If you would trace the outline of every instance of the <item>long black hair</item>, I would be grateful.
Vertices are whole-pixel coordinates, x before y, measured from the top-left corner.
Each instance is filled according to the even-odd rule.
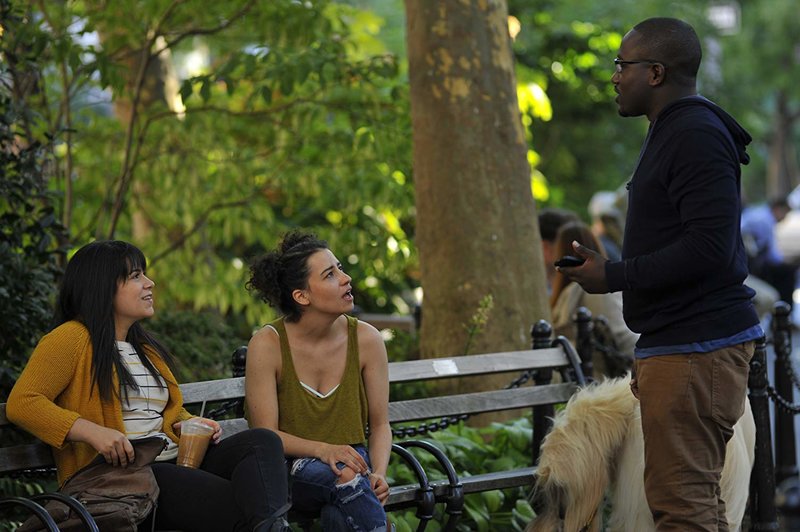
[[[123,363],[115,343],[115,326],[113,304],[119,282],[127,282],[129,275],[135,270],[146,271],[146,261],[143,253],[133,245],[122,241],[97,241],[81,247],[69,261],[62,281],[55,314],[55,327],[71,320],[79,321],[88,329],[93,349],[92,364],[92,391],[96,385],[102,400],[109,401],[113,396],[120,397],[120,390],[113,387],[113,376],[116,371],[121,389],[127,386],[137,387],[134,378]],[[161,386],[160,375],[145,354],[144,345],[148,347],[164,360],[170,368],[174,368],[174,361],[166,348],[136,322],[128,330],[126,341],[133,345],[142,363]]]
[[[271,306],[280,310],[288,322],[297,322],[302,315],[303,307],[297,303],[292,295],[294,289],[307,289],[309,275],[308,258],[318,251],[328,249],[327,242],[317,239],[314,235],[299,231],[287,233],[276,250],[267,253],[255,260],[250,267],[251,276],[246,285],[248,290],[255,290],[260,298]]]

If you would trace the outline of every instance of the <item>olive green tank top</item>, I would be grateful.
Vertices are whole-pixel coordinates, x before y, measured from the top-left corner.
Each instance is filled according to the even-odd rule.
[[[347,315],[348,325],[347,359],[344,374],[337,388],[325,396],[321,397],[304,388],[297,375],[294,367],[283,318],[273,321],[271,324],[278,333],[280,340],[282,360],[281,376],[278,383],[279,426],[280,430],[301,438],[339,445],[364,444],[368,417],[368,402],[360,370],[357,331],[358,319]]]

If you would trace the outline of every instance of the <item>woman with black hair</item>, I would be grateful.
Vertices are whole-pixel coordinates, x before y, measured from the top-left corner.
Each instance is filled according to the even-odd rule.
[[[139,249],[122,241],[98,241],[80,248],[70,260],[63,279],[56,310],[55,328],[41,339],[12,390],[6,407],[9,420],[52,446],[60,486],[100,454],[110,464],[124,468],[136,457],[130,440],[161,435],[167,443],[152,467],[160,492],[155,519],[155,528],[194,531],[250,530],[265,531],[288,529],[281,515],[287,508],[288,489],[280,439],[270,430],[249,430],[222,440],[219,423],[209,419],[201,420],[214,428],[213,441],[199,470],[175,466],[181,423],[193,416],[183,408],[181,392],[173,375],[173,359],[165,348],[138,323],[154,314],[153,283],[146,275],[146,259]]]
[[[278,249],[263,256],[252,265],[248,287],[256,290],[263,300],[279,310],[284,315],[255,333],[248,345],[246,395],[250,425],[274,430],[282,439],[290,472],[293,508],[300,511],[320,512],[323,531],[386,530],[386,514],[382,507],[389,494],[385,477],[391,446],[391,432],[388,420],[389,387],[387,354],[381,335],[375,328],[348,315],[354,307],[351,280],[325,242],[305,233],[295,232],[285,236]]]

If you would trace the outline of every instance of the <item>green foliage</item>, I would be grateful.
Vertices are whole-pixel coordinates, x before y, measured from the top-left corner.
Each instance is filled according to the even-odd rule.
[[[15,100],[8,85],[4,83],[0,85],[0,191],[0,313],[0,352],[3,356],[0,365],[0,398],[4,400],[39,336],[48,328],[52,315],[52,298],[60,268],[58,264],[59,243],[66,235],[55,213],[53,196],[47,190],[48,143],[52,137],[38,134],[37,127],[39,123],[35,114],[22,102]],[[5,38],[0,40],[0,53],[14,61],[19,76],[28,71],[26,56],[18,54],[21,50],[36,49],[41,45],[41,40],[13,31],[22,27],[25,16],[6,2],[0,2],[3,24],[7,28]],[[11,76],[10,61],[0,62],[0,80]]]
[[[609,17],[590,6],[583,10],[543,0],[532,3],[510,0],[509,11],[520,20],[521,30],[513,46],[517,64],[517,75],[520,82],[532,81],[543,88],[552,106],[552,117],[523,116],[531,144],[538,154],[537,168],[546,179],[547,195],[537,194],[537,198],[546,204],[560,206],[584,213],[591,195],[599,189],[616,189],[627,177],[629,161],[619,154],[635,152],[641,142],[643,125],[636,122],[620,120],[613,106],[614,93],[610,81],[612,60],[616,53],[624,28],[617,19]]]
[[[163,306],[216,311],[224,315],[243,316],[250,327],[265,322],[273,313],[244,290],[248,260],[275,245],[285,231],[302,226],[328,240],[353,276],[361,307],[370,312],[405,311],[404,294],[415,285],[416,255],[413,245],[413,193],[410,176],[410,128],[407,91],[395,59],[375,36],[383,20],[374,14],[332,1],[311,2],[234,0],[220,3],[122,0],[103,6],[95,2],[39,3],[5,0],[27,22],[12,34],[30,40],[25,68],[40,81],[35,94],[21,95],[50,130],[68,130],[70,134],[50,148],[54,172],[45,185],[63,194],[56,213],[69,226],[71,248],[108,236],[130,240],[146,251]],[[140,71],[140,59],[145,57],[152,68]]]
[[[475,313],[471,317],[468,323],[462,325],[467,332],[467,339],[463,351],[463,355],[468,355],[475,337],[482,333],[489,319],[491,312],[494,307],[494,300],[492,295],[488,294],[481,299]]]
[[[800,76],[800,59],[796,43],[800,41],[800,24],[796,15],[798,5],[791,0],[741,2],[741,23],[736,32],[719,35],[715,42],[718,49],[705,63],[713,62],[701,89],[739,118],[754,138],[754,143],[748,150],[752,158],[751,164],[743,168],[743,186],[748,202],[756,203],[780,192],[770,188],[765,177],[768,167],[786,165],[795,185],[800,184],[800,154],[797,148],[800,144],[800,88],[796,81]],[[788,150],[783,156],[772,150],[774,141],[786,142]],[[770,160],[781,156],[784,160]]]
[[[531,146],[541,155],[536,167],[546,178],[548,195],[536,195],[546,204],[569,208],[585,216],[589,197],[599,189],[615,190],[626,182],[632,170],[647,127],[647,119],[621,119],[617,113],[610,79],[613,72],[611,64],[623,36],[635,23],[653,16],[674,16],[689,21],[697,31],[705,49],[698,81],[700,92],[725,107],[751,132],[755,140],[748,151],[752,158],[751,164],[743,168],[743,183],[750,199],[757,200],[766,194],[765,174],[777,128],[787,120],[791,120],[788,146],[797,146],[800,135],[797,117],[800,106],[800,91],[796,83],[800,62],[793,51],[800,32],[793,0],[734,2],[695,1],[671,3],[667,14],[660,0],[623,0],[612,2],[585,0],[562,2],[551,0],[508,0],[509,12],[520,20],[521,30],[513,45],[519,83],[534,82],[543,88],[552,105],[552,118],[522,117],[531,134]],[[709,7],[739,9],[739,26],[726,30],[715,27],[709,17]],[[797,152],[789,149],[790,167],[798,168]],[[782,98],[786,105],[782,110],[778,103]]]
[[[5,0],[0,0],[0,19],[4,36],[0,40],[0,55],[6,59],[0,63],[0,173],[0,401],[4,402],[38,338],[49,327],[52,316],[52,299],[59,274],[59,243],[65,236],[63,228],[54,214],[54,197],[46,190],[47,169],[52,162],[47,156],[51,135],[44,136],[39,119],[25,103],[13,98],[13,91],[5,81],[12,75],[11,64],[17,67],[13,74],[25,77],[30,71],[29,56],[22,51],[38,49],[43,41],[24,34],[25,13]],[[0,478],[0,497],[14,495],[27,496],[44,491],[42,482],[34,480]],[[23,442],[26,436],[17,431],[7,429],[0,436],[3,445]],[[25,514],[11,511],[0,524],[0,530],[10,530],[12,521],[21,520]]]
[[[531,466],[532,425],[527,417],[502,423],[492,423],[489,427],[475,428],[460,424],[439,432],[431,433],[426,439],[435,445],[450,458],[459,477]],[[533,512],[527,501],[529,490],[520,488],[509,490],[498,490],[467,495],[465,499],[465,508],[457,529],[465,531],[522,531],[533,516]],[[392,460],[386,476],[392,486],[418,483],[411,470],[398,460]],[[413,452],[432,481],[447,478],[429,453],[412,448]],[[413,509],[401,512],[394,512],[391,517],[398,531],[415,530],[417,521]],[[437,513],[427,530],[441,530],[448,517],[443,512],[442,505],[437,505]]]
[[[35,482],[26,481],[4,477],[0,477],[0,497],[28,497],[44,492],[42,486]],[[5,532],[15,530],[30,514],[27,510],[10,506],[3,509],[2,519],[0,521],[0,531]]]
[[[158,311],[155,317],[143,325],[161,340],[176,359],[177,371],[176,377],[179,382],[191,382],[231,377],[231,356],[236,348],[246,343],[221,316],[211,311],[198,312],[185,310],[177,311]]]

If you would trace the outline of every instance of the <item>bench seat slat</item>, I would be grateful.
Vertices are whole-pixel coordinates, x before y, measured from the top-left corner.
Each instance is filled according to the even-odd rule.
[[[497,489],[506,489],[520,487],[532,487],[535,480],[537,467],[528,467],[506,471],[486,473],[472,476],[461,476],[459,479],[461,483],[463,492],[467,494],[482,492]],[[385,507],[388,511],[414,506],[418,485],[404,485],[391,488],[389,497]],[[447,480],[438,480],[429,482],[438,501],[443,500],[448,495],[449,485]]]
[[[518,487],[532,487],[535,479],[537,467],[528,467],[505,471],[488,473],[466,477],[460,477],[464,492],[467,494],[495,489],[504,489]],[[446,490],[442,489],[442,495],[446,495]],[[442,488],[447,488],[445,484]]]
[[[547,404],[566,402],[577,389],[576,385],[572,383],[563,383],[541,386],[529,386],[521,388],[471,393],[466,394],[391,402],[389,406],[389,422],[393,423],[456,415],[488,412],[515,409]]]

